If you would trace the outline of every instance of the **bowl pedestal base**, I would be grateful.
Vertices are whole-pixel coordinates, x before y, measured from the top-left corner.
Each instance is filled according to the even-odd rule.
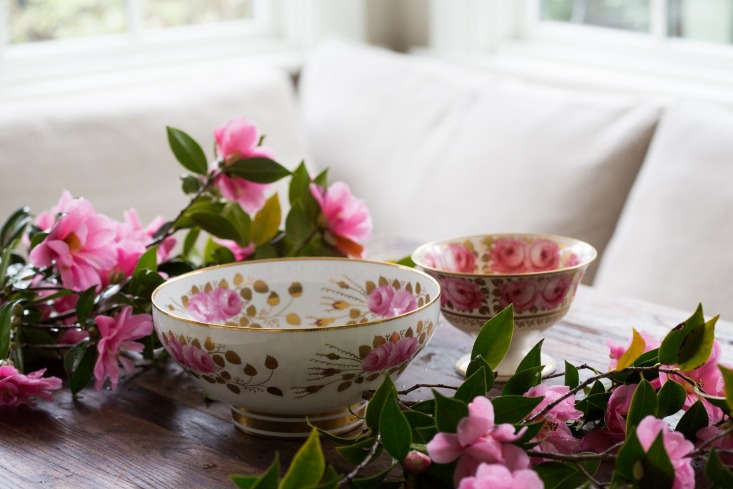
[[[250,435],[267,438],[290,439],[305,438],[310,435],[312,428],[308,423],[336,435],[342,435],[356,430],[362,427],[364,423],[363,417],[366,411],[367,401],[361,401],[350,406],[326,413],[302,415],[287,415],[269,414],[251,411],[240,407],[232,406],[231,411],[234,425],[241,431]]]
[[[541,353],[541,365],[545,365],[542,371],[542,376],[546,377],[554,373],[556,369],[556,364],[554,360],[551,356]],[[470,354],[466,354],[457,361],[455,365],[455,371],[461,376],[465,377],[468,366],[470,362]],[[514,374],[514,370],[502,370],[502,365],[500,364],[496,372],[496,376],[495,380],[499,382],[504,382],[510,378]]]

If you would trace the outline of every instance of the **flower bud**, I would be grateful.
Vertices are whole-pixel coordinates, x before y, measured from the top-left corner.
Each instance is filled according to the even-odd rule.
[[[422,473],[430,467],[431,463],[430,457],[426,454],[412,449],[406,456],[402,463],[405,469],[408,473],[417,474]]]

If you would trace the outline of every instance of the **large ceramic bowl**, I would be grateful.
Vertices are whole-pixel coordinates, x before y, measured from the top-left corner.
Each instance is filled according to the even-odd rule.
[[[422,269],[438,280],[442,287],[441,308],[446,319],[457,328],[476,335],[483,324],[510,303],[514,306],[515,329],[510,350],[496,371],[500,377],[505,378],[513,373],[523,357],[538,340],[541,333],[565,315],[569,308],[586,268],[596,258],[596,250],[590,245],[580,240],[547,234],[516,233],[479,235],[428,243],[421,246],[412,255],[413,261]],[[459,360],[456,369],[464,375],[469,359],[467,355]],[[554,363],[550,357],[542,356],[546,375],[554,368]]]
[[[172,357],[195,378],[208,396],[231,404],[235,426],[253,435],[283,437],[307,436],[310,430],[306,421],[336,433],[348,432],[360,426],[366,403],[362,399],[363,392],[377,388],[384,374],[396,377],[429,341],[437,325],[440,290],[438,283],[424,272],[387,263],[333,258],[295,258],[255,261],[202,269],[168,280],[152,293],[154,325],[159,338]]]

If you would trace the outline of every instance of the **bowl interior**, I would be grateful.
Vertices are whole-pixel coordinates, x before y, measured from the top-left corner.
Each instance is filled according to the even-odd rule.
[[[426,306],[439,295],[439,286],[431,277],[419,271],[387,263],[333,258],[301,259],[302,258],[245,262],[199,270],[175,278],[161,285],[152,295],[153,304],[163,312],[174,317],[203,323],[241,328],[274,328],[279,329],[326,328],[369,323],[407,314]]]
[[[415,263],[423,268],[452,273],[490,275],[527,275],[582,267],[593,261],[597,253],[591,245],[579,240],[553,235],[543,234],[517,233],[515,234],[493,234],[473,236],[425,244],[418,248],[412,256]]]

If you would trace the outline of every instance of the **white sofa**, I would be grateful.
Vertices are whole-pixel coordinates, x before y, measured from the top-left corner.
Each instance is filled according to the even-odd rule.
[[[727,109],[688,102],[667,108],[633,93],[613,93],[548,86],[366,47],[330,43],[315,52],[301,72],[297,103],[289,76],[271,69],[235,70],[226,79],[201,76],[173,83],[160,83],[51,100],[5,104],[0,114],[0,209],[6,213],[23,202],[38,208],[49,206],[63,187],[91,198],[100,210],[119,216],[124,208],[136,205],[144,216],[174,212],[182,200],[175,177],[180,172],[166,146],[163,125],[183,127],[209,146],[211,128],[230,117],[243,114],[257,121],[268,135],[268,143],[284,163],[293,166],[304,153],[313,167],[331,167],[331,179],[344,179],[370,206],[377,236],[397,235],[424,240],[491,231],[546,231],[583,238],[598,247],[600,270],[590,272],[587,279],[602,289],[689,309],[700,299],[709,311],[733,318],[733,217],[733,143],[728,134],[733,116]]]

